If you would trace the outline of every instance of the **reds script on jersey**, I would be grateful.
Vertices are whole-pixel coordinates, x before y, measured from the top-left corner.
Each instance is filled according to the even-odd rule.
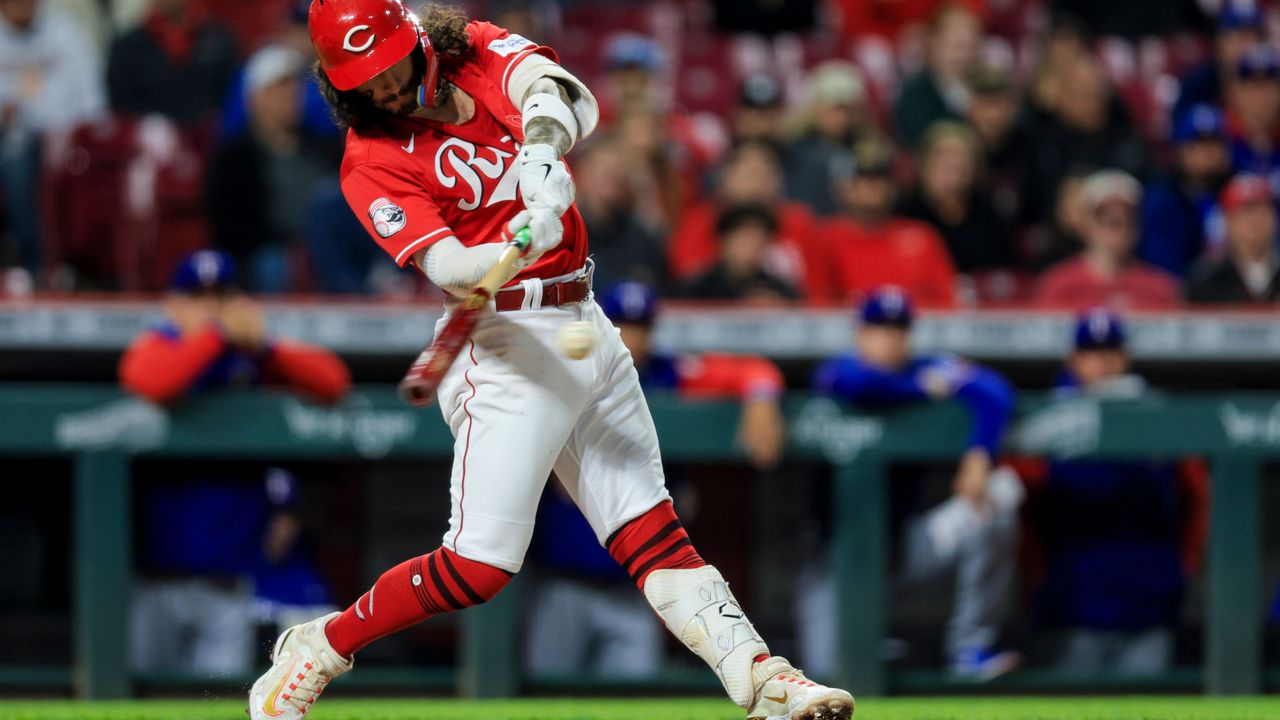
[[[452,234],[467,247],[497,241],[505,224],[524,207],[518,191],[517,153],[523,140],[521,112],[506,94],[508,75],[522,60],[535,53],[556,61],[555,52],[491,24],[474,20],[466,27],[476,52],[462,65],[450,70],[448,79],[475,100],[476,112],[465,124],[453,125],[413,118],[392,118],[381,128],[348,133],[341,175],[342,190],[350,206],[382,248],[403,268],[417,252]],[[575,206],[563,216],[564,241],[518,275],[512,283],[528,278],[552,278],[572,273],[584,265],[587,255],[587,239],[583,220]]]

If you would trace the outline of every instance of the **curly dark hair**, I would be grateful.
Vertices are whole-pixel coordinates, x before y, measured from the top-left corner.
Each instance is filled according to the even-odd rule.
[[[418,14],[423,29],[427,34],[438,57],[442,83],[448,72],[466,60],[473,50],[466,28],[469,21],[464,9],[455,6],[431,3],[424,6]],[[391,114],[375,106],[369,98],[355,90],[342,91],[333,86],[317,60],[312,69],[322,95],[329,103],[336,121],[343,127],[359,130],[377,126],[386,120]],[[412,51],[415,76],[420,77],[426,72],[426,56],[419,47]]]

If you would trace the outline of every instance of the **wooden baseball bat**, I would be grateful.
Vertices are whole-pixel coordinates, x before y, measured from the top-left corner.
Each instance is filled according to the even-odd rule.
[[[530,245],[531,235],[526,227],[516,233],[493,266],[482,278],[469,294],[451,313],[449,319],[411,366],[399,385],[400,394],[411,406],[422,407],[431,403],[440,382],[473,332],[481,314],[495,293],[515,275],[513,268],[517,260],[524,255]]]

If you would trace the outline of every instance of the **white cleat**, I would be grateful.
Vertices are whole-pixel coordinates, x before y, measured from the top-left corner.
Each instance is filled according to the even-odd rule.
[[[297,720],[306,716],[316,700],[331,680],[351,669],[353,661],[342,657],[331,647],[324,632],[324,627],[340,613],[336,612],[306,623],[289,628],[278,638],[271,655],[273,666],[255,682],[250,692],[248,712],[251,720]]]
[[[806,679],[803,673],[791,666],[785,658],[773,656],[752,665],[752,676],[756,689],[754,703],[748,711],[748,720],[849,720],[854,712],[854,700],[850,693],[840,689],[827,687]]]

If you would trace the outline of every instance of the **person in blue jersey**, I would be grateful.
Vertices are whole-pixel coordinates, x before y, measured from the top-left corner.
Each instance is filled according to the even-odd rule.
[[[994,371],[953,356],[912,355],[909,332],[915,315],[911,301],[901,288],[889,285],[872,292],[861,307],[855,346],[852,353],[825,361],[815,370],[813,391],[869,409],[954,400],[965,406],[972,420],[965,451],[959,459],[950,499],[907,522],[899,585],[906,590],[950,573],[955,577],[956,593],[946,633],[945,650],[953,673],[970,679],[989,679],[1017,668],[1022,656],[998,645],[1015,575],[1019,532],[1018,511],[1023,493],[1021,483],[1010,469],[996,466],[1003,436],[1013,414],[1016,393],[1007,381]],[[818,662],[806,657],[808,667],[830,666],[834,659],[834,645],[816,636],[805,640],[807,654],[823,657]],[[801,612],[801,618],[819,616],[822,611]]]
[[[1186,581],[1200,566],[1207,525],[1208,477],[1202,462],[1161,459],[1053,459],[1039,472],[1029,471],[1028,534],[1041,555],[1042,578],[1033,584],[1033,620],[1037,629],[1046,631],[1044,647],[1050,662],[1063,669],[1080,672],[1160,673],[1172,667],[1176,626],[1181,613]],[[1124,325],[1118,315],[1104,308],[1094,308],[1079,316],[1073,348],[1054,394],[1059,401],[1106,400],[1138,400],[1148,392],[1143,378],[1131,372]]]
[[[600,677],[645,677],[657,673],[663,660],[663,632],[649,606],[632,591],[628,576],[597,541],[594,532],[557,481],[544,494],[539,509],[531,551],[541,572],[534,596],[526,646],[527,666],[536,672],[554,674],[593,674]],[[784,388],[782,372],[770,361],[760,357],[717,354],[671,356],[655,350],[651,338],[658,309],[657,294],[650,285],[630,280],[606,287],[597,298],[607,317],[615,324],[636,365],[641,387],[648,391],[671,391],[686,399],[739,399],[743,407],[737,436],[752,466],[766,471],[778,463],[786,435],[780,401]]]
[[[305,543],[298,507],[300,482],[281,468],[218,466],[196,463],[175,474],[164,468],[138,481],[138,576],[133,599],[129,641],[130,661],[134,671],[240,675],[253,669],[258,624],[289,623],[295,614],[313,615],[317,606],[327,607],[331,599]],[[259,307],[236,289],[236,270],[230,257],[216,250],[202,250],[187,255],[174,269],[163,322],[139,335],[123,355],[119,368],[121,385],[129,392],[158,405],[171,406],[195,396],[227,390],[282,386],[322,403],[335,403],[347,393],[351,382],[344,362],[328,350],[268,336]]]

